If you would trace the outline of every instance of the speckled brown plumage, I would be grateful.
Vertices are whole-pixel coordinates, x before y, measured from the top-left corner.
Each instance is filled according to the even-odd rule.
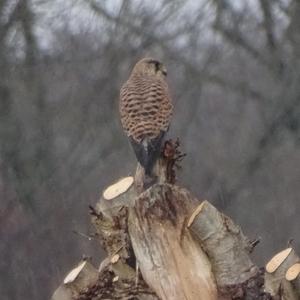
[[[121,89],[120,98],[120,108],[121,122],[124,130],[132,142],[137,158],[144,168],[149,173],[159,151],[163,135],[168,129],[172,113],[172,107],[171,99],[169,95],[168,88],[165,78],[166,74],[166,70],[162,63],[156,60],[149,58],[145,58],[136,64],[128,80]]]

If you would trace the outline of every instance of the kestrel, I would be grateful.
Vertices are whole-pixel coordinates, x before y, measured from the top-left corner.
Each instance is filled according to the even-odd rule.
[[[126,83],[122,86],[120,94],[120,103],[119,107],[123,129],[129,138],[135,152],[137,159],[144,169],[146,175],[150,175],[154,164],[159,155],[163,137],[169,127],[173,107],[171,99],[169,95],[166,79],[167,71],[163,64],[157,60],[150,58],[145,58],[136,63],[129,78]]]

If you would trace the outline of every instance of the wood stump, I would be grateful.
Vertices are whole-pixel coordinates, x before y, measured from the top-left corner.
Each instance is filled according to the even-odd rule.
[[[217,299],[216,289],[210,263],[206,255],[186,227],[187,218],[192,212],[199,202],[186,190],[177,186],[166,184],[161,185],[157,184],[141,194],[136,198],[134,206],[130,209],[129,220],[129,232],[134,252],[141,272],[144,279],[156,293],[160,299],[165,300],[187,299],[212,300]]]
[[[97,237],[107,256],[97,270],[89,264],[79,265],[68,276],[50,300],[111,300],[115,299],[134,300],[255,300],[279,299],[290,300],[299,299],[300,266],[298,257],[292,250],[288,249],[276,256],[267,264],[265,272],[253,263],[250,256],[256,241],[252,242],[246,238],[239,227],[231,219],[220,212],[207,201],[200,201],[184,188],[175,184],[175,165],[182,156],[178,150],[178,144],[168,141],[153,170],[155,182],[145,190],[143,169],[139,166],[134,177],[125,177],[106,188],[95,207],[90,207],[91,221],[95,228]]]

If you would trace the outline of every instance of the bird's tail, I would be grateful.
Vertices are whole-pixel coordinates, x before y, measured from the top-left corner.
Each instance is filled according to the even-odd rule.
[[[144,169],[145,171],[145,175],[151,177],[152,170],[155,163],[158,158],[160,153],[160,149],[164,134],[164,132],[161,132],[161,133],[158,137],[153,139],[145,138],[139,143],[137,142],[132,138],[131,139],[131,143],[135,152],[137,159]]]

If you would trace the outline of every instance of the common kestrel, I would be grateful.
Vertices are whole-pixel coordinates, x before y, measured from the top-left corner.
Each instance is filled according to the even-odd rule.
[[[173,105],[168,90],[166,79],[167,71],[163,64],[157,60],[150,58],[145,58],[136,63],[129,78],[126,83],[122,86],[120,94],[120,103],[119,107],[121,118],[121,122],[125,132],[129,138],[135,152],[137,159],[144,169],[146,175],[150,175],[154,164],[159,155],[162,141],[164,135],[168,129],[172,113]]]

